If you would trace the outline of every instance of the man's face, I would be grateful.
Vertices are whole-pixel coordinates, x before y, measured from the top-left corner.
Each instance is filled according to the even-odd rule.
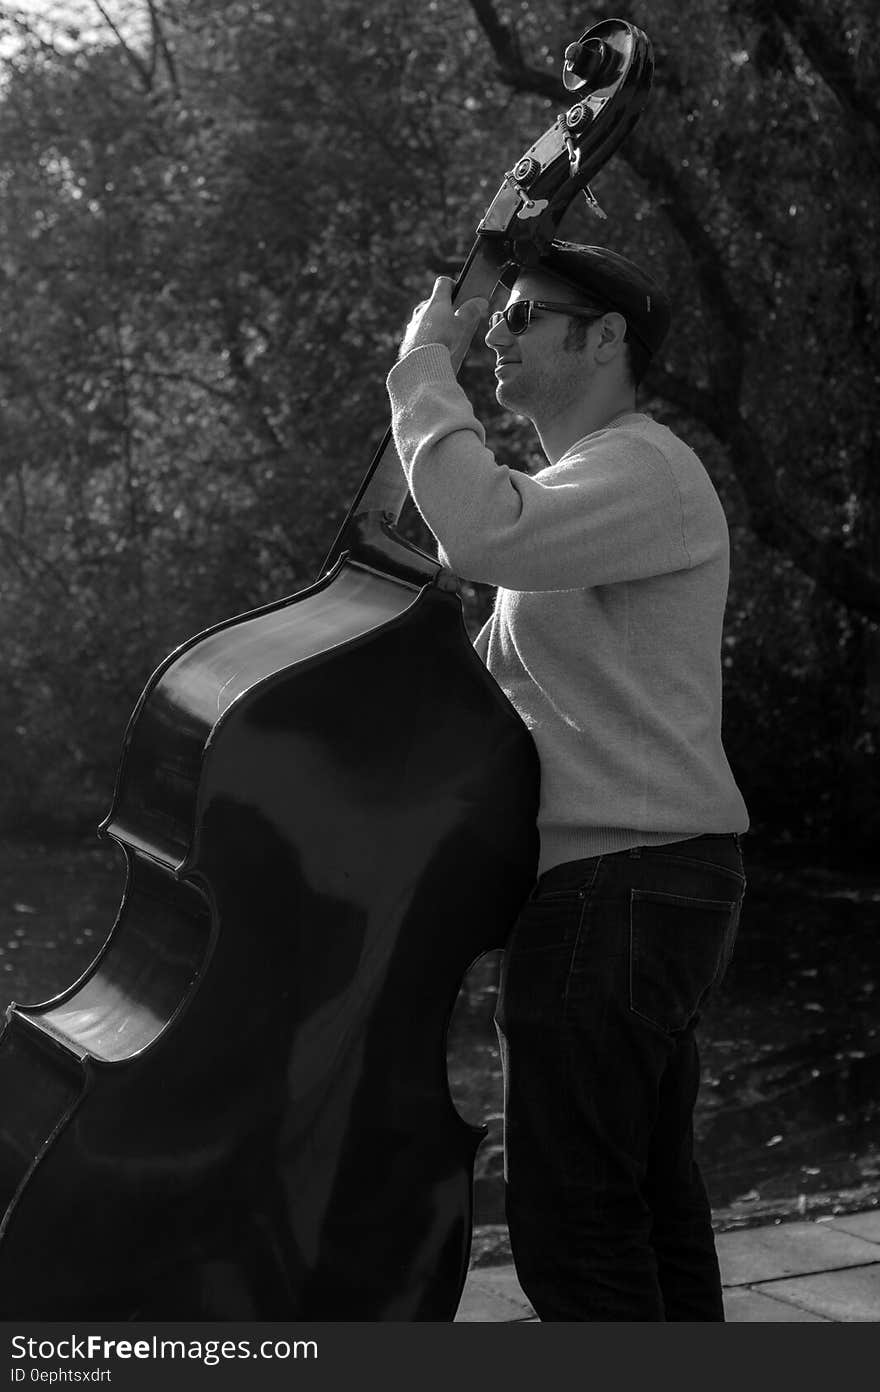
[[[575,400],[584,398],[597,371],[587,350],[577,351],[564,346],[574,320],[564,314],[536,309],[524,334],[512,335],[503,319],[487,333],[485,341],[496,353],[496,397],[500,403],[534,421],[547,421],[563,411]],[[521,299],[534,299],[583,306],[587,300],[572,287],[544,271],[526,271],[517,278],[507,302],[508,306]]]

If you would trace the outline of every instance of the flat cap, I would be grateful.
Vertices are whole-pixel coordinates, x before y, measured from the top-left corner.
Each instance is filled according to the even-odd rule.
[[[605,247],[576,244],[555,239],[537,261],[537,266],[561,278],[586,295],[600,307],[619,312],[626,318],[629,331],[639,339],[650,354],[654,354],[662,344],[671,323],[671,307],[668,299],[656,281],[627,258]]]

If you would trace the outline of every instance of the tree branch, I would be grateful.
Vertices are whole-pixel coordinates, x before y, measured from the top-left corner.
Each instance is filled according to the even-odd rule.
[[[62,572],[54,562],[43,556],[20,535],[16,535],[4,526],[0,526],[0,541],[5,547],[12,563],[24,579],[32,581],[36,570],[40,570],[53,581],[65,595],[70,595],[70,581],[68,576]],[[27,557],[31,564],[29,569],[22,557]]]
[[[176,63],[163,26],[159,9],[154,0],[147,0],[154,51],[154,55],[161,51],[170,86],[175,98],[179,98],[181,94]]]
[[[192,385],[226,403],[234,404],[237,399],[234,393],[207,381],[193,373],[150,368],[145,366],[139,366],[132,364],[129,369],[129,374],[132,378],[183,383],[187,385]]]
[[[470,0],[476,19],[485,33],[498,63],[499,75],[503,81],[515,91],[526,91],[556,100],[562,100],[567,108],[571,103],[571,94],[567,92],[561,81],[546,70],[532,67],[525,63],[517,33],[499,19],[493,0]]]
[[[278,455],[283,455],[284,443],[271,421],[264,391],[258,376],[252,372],[248,364],[242,339],[240,311],[235,293],[228,289],[222,300],[222,316],[224,335],[232,377],[242,387],[250,418],[258,433]]]
[[[119,28],[107,11],[100,0],[93,0],[94,5],[107,25],[118,41],[121,49],[129,63],[140,79],[145,92],[149,93],[152,89],[153,83],[153,74],[144,62],[126,42]]]
[[[821,22],[805,8],[801,0],[773,0],[772,14],[790,33],[810,63],[836,97],[842,108],[857,124],[868,123],[876,133],[880,133],[880,110],[876,102],[876,85],[863,80],[857,63],[839,35],[840,31],[833,23]]]

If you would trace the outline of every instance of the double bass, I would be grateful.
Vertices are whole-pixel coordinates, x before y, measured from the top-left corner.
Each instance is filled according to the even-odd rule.
[[[397,530],[407,488],[389,435],[385,435],[317,582],[301,593],[217,625],[178,647],[150,678],[127,728],[111,810],[101,829],[123,848],[128,873],[119,914],[102,950],[80,979],[47,1003],[9,1006],[0,1047],[0,1314],[5,1320],[452,1320],[461,1297],[471,1246],[473,1159],[486,1128],[465,1123],[452,1104],[446,1075],[445,1032],[464,973],[483,953],[502,946],[536,873],[538,769],[532,738],[472,649],[463,622],[459,579]],[[629,23],[607,19],[566,49],[563,79],[574,101],[506,173],[456,282],[453,299],[486,298],[541,255],[572,200],[610,157],[646,105],[653,70],[649,40]]]

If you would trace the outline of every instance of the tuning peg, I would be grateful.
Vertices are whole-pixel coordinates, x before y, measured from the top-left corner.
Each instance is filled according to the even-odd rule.
[[[587,84],[593,87],[599,86],[603,78],[611,76],[612,69],[616,67],[617,58],[614,50],[609,48],[601,39],[593,38],[574,42],[567,47],[564,54],[563,83],[568,90],[575,91]]]

